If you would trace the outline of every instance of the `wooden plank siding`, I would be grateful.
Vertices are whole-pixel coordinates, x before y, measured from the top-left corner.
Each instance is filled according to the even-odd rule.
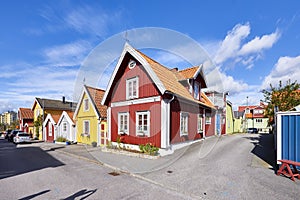
[[[45,128],[46,128],[45,132],[46,130],[46,141],[49,142],[53,142],[54,140],[54,126],[50,121],[49,119],[48,121]],[[52,136],[49,136],[49,122],[51,124],[52,128]]]
[[[198,118],[198,114],[203,114],[203,108],[199,107],[199,105],[195,104],[194,105],[185,103],[180,101],[180,100],[175,99],[177,100],[172,101],[171,106],[171,122],[172,120],[171,127],[171,134],[170,143],[172,144],[189,141],[199,139],[203,137],[203,134],[199,133],[198,132],[197,128]],[[180,136],[180,112],[187,112],[188,114],[188,135],[186,136]],[[205,120],[203,118],[203,124]]]
[[[160,148],[161,134],[161,107],[160,102],[152,102],[154,103],[149,103],[134,105],[118,107],[113,107],[112,110],[111,123],[112,121],[111,128],[111,141],[116,142],[118,137],[122,135],[118,135],[118,113],[123,112],[129,112],[129,135],[126,135],[122,136],[122,141],[122,142],[130,144],[142,144],[151,143],[156,146]],[[136,134],[136,112],[138,112],[139,111],[150,111],[150,137],[146,137],[138,136]]]
[[[114,88],[112,92],[111,102],[116,102],[125,101],[126,99],[126,80],[136,77],[138,77],[139,87],[138,94],[139,98],[144,98],[154,96],[158,96],[159,92],[157,88],[148,75],[145,71],[142,65],[136,61],[137,62],[137,66],[136,66],[132,69],[127,68],[127,63],[123,60],[122,65],[122,66],[118,74],[117,75],[116,79],[118,80],[115,84]],[[123,73],[119,73],[122,71],[123,71]],[[123,59],[126,60],[128,59]]]

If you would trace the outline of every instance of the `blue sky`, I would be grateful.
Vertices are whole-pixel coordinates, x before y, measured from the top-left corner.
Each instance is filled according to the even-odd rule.
[[[46,1],[36,0],[12,1],[1,1],[0,14],[1,31],[0,36],[0,112],[11,110],[16,110],[20,107],[31,107],[35,97],[59,99],[64,95],[69,100],[73,100],[74,87],[82,64],[85,59],[95,47],[114,35],[131,29],[149,27],[159,27],[174,30],[186,35],[200,43],[207,52],[221,73],[224,89],[229,92],[229,100],[233,103],[234,107],[246,104],[246,97],[249,96],[249,104],[258,104],[263,97],[260,91],[271,84],[276,85],[281,80],[285,82],[289,79],[300,81],[300,1],[237,1],[233,0],[229,1],[174,1],[169,0],[161,1],[140,1],[136,0],[122,1]],[[156,60],[168,66],[176,65],[176,59],[172,61],[172,56],[162,56],[161,52],[153,55]],[[99,83],[91,86],[105,88],[106,83]]]

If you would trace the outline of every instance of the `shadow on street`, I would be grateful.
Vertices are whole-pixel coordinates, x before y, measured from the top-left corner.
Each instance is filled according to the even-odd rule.
[[[40,192],[39,192],[35,194],[25,197],[24,197],[20,199],[17,200],[29,200],[41,195],[42,195],[49,192],[51,190],[45,190]]]
[[[267,163],[271,166],[272,166],[274,171],[276,172],[277,169],[276,164],[275,153],[274,149],[273,134],[257,134],[257,136],[251,137],[244,137],[252,141],[251,143],[254,144],[254,147],[251,152],[252,153]]]
[[[97,189],[93,190],[90,190],[84,189],[82,190],[81,190],[66,198],[63,199],[66,200],[73,200],[77,197],[82,197],[80,198],[81,200],[85,199],[97,191]]]
[[[34,171],[50,167],[57,167],[65,165],[58,160],[53,157],[49,154],[38,147],[22,146],[17,146],[21,148],[17,148],[13,143],[9,143],[5,140],[0,140],[0,180],[5,178],[14,176]]]

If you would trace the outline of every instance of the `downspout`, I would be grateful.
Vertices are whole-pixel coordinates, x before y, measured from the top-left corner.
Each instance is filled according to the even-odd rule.
[[[175,96],[174,94],[168,91],[166,91],[165,94],[168,94],[172,96],[172,98],[170,99],[166,99],[166,125],[167,123],[166,132],[166,148],[169,148],[170,146],[170,135],[171,125],[170,123],[171,119],[170,121],[171,114],[170,103],[174,100]]]

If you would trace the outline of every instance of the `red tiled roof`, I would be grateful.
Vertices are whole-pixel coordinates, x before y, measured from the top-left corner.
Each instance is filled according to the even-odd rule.
[[[33,111],[29,108],[19,108],[19,117],[22,119],[33,119],[34,117],[34,115]]]
[[[189,68],[182,70],[179,71],[179,73],[185,78],[183,79],[188,79],[193,78],[195,74],[199,68],[200,67],[197,66]]]
[[[105,90],[100,89],[91,87],[89,86],[84,86],[86,87],[88,92],[89,92],[89,96],[92,98],[93,102],[93,103],[96,107],[96,108],[98,111],[101,117],[102,117],[106,118],[107,114],[107,106],[102,105],[101,102],[105,92]]]
[[[137,50],[136,50],[149,64],[152,69],[158,77],[166,89],[166,90],[171,92],[184,98],[196,103],[204,105],[209,107],[215,109],[213,105],[208,99],[209,98],[205,98],[206,95],[203,93],[201,93],[201,97],[204,97],[201,101],[194,99],[194,98],[189,92],[179,81],[183,79],[186,79],[186,77],[190,77],[192,73],[194,73],[192,76],[195,74],[197,68],[198,71],[199,67],[194,67],[179,71],[170,69],[167,68],[156,61],[150,58],[141,52]]]

